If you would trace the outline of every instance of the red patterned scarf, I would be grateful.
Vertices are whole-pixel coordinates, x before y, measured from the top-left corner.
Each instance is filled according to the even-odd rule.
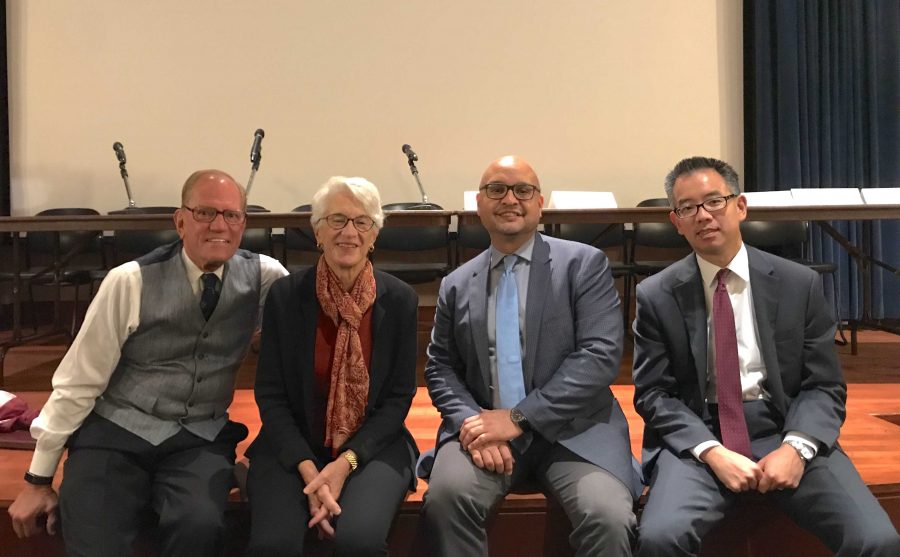
[[[326,413],[325,436],[325,445],[336,450],[361,426],[367,404],[369,384],[369,373],[365,364],[359,332],[362,317],[374,303],[376,290],[372,264],[368,261],[349,292],[344,291],[340,281],[321,256],[317,266],[316,287],[317,297],[322,310],[338,327],[331,370],[331,380]]]

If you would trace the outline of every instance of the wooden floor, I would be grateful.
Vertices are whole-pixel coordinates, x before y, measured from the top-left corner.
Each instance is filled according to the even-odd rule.
[[[860,356],[850,356],[843,347],[839,349],[848,382],[847,420],[841,432],[840,443],[857,467],[863,479],[900,529],[900,366],[900,338],[883,333],[863,332],[861,336]],[[517,555],[565,554],[565,547],[547,548],[554,527],[548,526],[548,503],[539,495],[511,496],[504,506],[506,513],[519,513],[515,519],[497,520],[494,529],[504,531],[501,537],[522,543],[491,554]],[[57,346],[19,347],[8,356],[6,364],[6,389],[17,393],[37,409],[48,397],[49,376],[64,350]],[[23,484],[21,477],[30,462],[31,451],[0,449],[0,509],[7,508]],[[420,388],[406,423],[422,451],[432,447],[439,418],[424,388]],[[625,358],[618,383],[612,387],[630,423],[632,450],[638,457],[642,436],[642,422],[634,411],[632,403],[633,388],[630,384],[630,358]],[[8,517],[5,512],[0,517],[0,555],[60,554],[59,540],[23,543],[11,537]],[[237,391],[231,409],[232,418],[248,425],[251,435],[239,447],[240,455],[259,430],[258,412],[250,390],[244,387]],[[408,497],[400,512],[392,539],[413,537],[425,484],[420,482],[419,489]],[[749,549],[740,555],[781,555],[786,553],[769,551],[764,544],[772,532],[784,527],[783,520],[774,524],[755,524],[754,528],[765,529],[755,549]],[[18,390],[15,386],[38,386],[38,390]],[[745,521],[736,535],[743,535],[748,527]],[[416,551],[404,550],[400,554],[416,555]],[[803,555],[822,554],[821,548]],[[242,386],[248,386],[248,377],[242,377]],[[796,537],[796,532],[787,530],[786,536]],[[704,554],[717,554],[709,552],[705,545]],[[561,528],[566,527],[563,516]]]

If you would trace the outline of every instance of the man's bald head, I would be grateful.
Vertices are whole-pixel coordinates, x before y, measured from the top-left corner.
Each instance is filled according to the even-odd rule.
[[[480,187],[496,181],[497,176],[504,176],[515,175],[522,179],[524,182],[540,188],[540,183],[536,173],[529,163],[520,157],[513,155],[507,155],[497,159],[491,163],[484,172],[481,179]]]
[[[230,184],[234,186],[238,192],[241,200],[241,210],[246,211],[247,199],[246,190],[233,178],[228,174],[222,171],[214,169],[207,169],[194,172],[188,177],[183,186],[181,195],[182,205],[188,205],[195,186],[200,182],[213,182],[223,184]]]

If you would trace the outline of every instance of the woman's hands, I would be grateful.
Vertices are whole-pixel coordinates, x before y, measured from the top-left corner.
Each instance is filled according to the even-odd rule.
[[[338,503],[344,484],[352,469],[349,461],[341,456],[325,466],[321,471],[317,470],[314,462],[310,460],[302,461],[298,466],[298,470],[306,486],[302,492],[307,496],[311,518],[308,524],[308,528],[317,527],[320,539],[334,537],[333,518],[341,514],[341,508]]]

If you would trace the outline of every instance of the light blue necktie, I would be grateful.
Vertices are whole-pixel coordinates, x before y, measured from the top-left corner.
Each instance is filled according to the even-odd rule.
[[[512,408],[525,398],[525,392],[522,367],[519,316],[518,287],[513,269],[518,259],[517,255],[508,255],[503,258],[505,267],[499,282],[496,301],[496,352],[501,408]]]

